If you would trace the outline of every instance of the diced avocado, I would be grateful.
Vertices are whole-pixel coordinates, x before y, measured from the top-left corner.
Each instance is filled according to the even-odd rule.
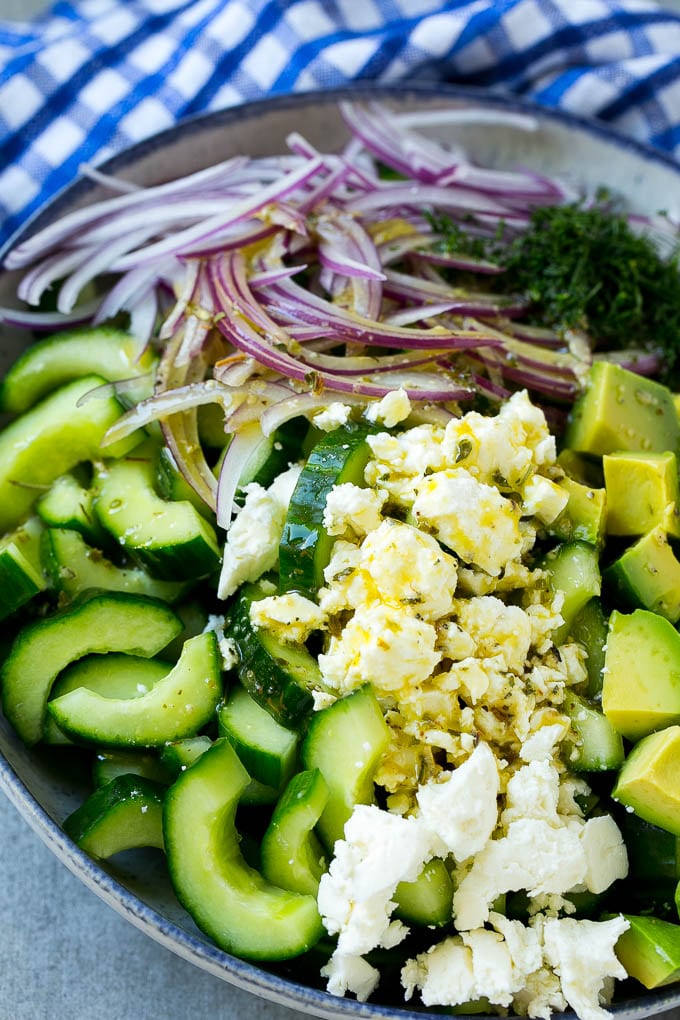
[[[666,619],[649,611],[639,609],[628,615],[615,611],[610,616],[605,662],[602,696],[602,707],[605,714],[617,731],[630,740],[636,741],[655,731],[680,721],[680,635]]]
[[[576,739],[563,741],[563,753],[568,767],[574,771],[605,771],[619,768],[624,760],[623,742],[621,736],[613,727],[611,723],[599,709],[571,691],[567,691],[562,708],[571,720],[571,729]]]
[[[673,452],[654,453],[619,451],[602,457],[607,499],[606,528],[608,534],[623,536],[644,534],[660,524],[672,535],[680,538],[680,491],[677,460]]]
[[[560,645],[569,634],[573,622],[579,612],[592,597],[599,596],[601,589],[601,579],[598,554],[594,546],[581,542],[568,542],[562,544],[547,554],[543,562],[544,569],[548,572],[551,585],[554,591],[560,591],[565,595],[561,613],[564,623],[555,631],[554,638],[555,644]]]
[[[630,925],[629,929],[620,936],[616,945],[616,953],[628,974],[649,989],[669,984],[680,977],[680,925],[649,916],[628,915],[624,914]]]
[[[646,736],[636,744],[621,768],[612,796],[646,821],[676,835],[680,835],[680,787],[678,783],[678,775],[680,771],[680,725],[672,725]]]
[[[582,645],[587,652],[586,667],[588,675],[588,685],[584,692],[587,698],[599,698],[602,690],[603,674],[608,626],[608,620],[604,613],[600,599],[596,597],[590,599],[575,617],[570,630],[570,638]]]
[[[606,494],[604,488],[593,488],[566,476],[558,484],[568,495],[568,503],[564,510],[547,529],[548,533],[564,541],[583,541],[593,545],[600,545],[604,539],[606,516]]]
[[[640,376],[613,363],[596,360],[591,369],[587,388],[574,405],[564,437],[564,445],[570,449],[586,454],[603,455],[619,450],[654,452],[677,451],[680,447],[680,425],[671,392],[661,384]]]
[[[668,541],[665,529],[659,524],[629,548],[604,571],[603,579],[607,592],[626,606],[647,609],[659,614],[674,624],[680,620],[680,563]]]

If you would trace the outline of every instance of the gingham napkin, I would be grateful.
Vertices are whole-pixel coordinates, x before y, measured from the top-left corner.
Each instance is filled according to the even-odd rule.
[[[40,18],[28,24],[0,22],[0,245],[36,209],[77,175],[81,162],[96,162],[190,114],[218,109],[267,95],[340,85],[355,80],[453,82],[506,90],[582,114],[601,117],[634,136],[680,156],[680,17],[647,0],[503,0],[494,4],[480,0],[216,0],[60,0]]]

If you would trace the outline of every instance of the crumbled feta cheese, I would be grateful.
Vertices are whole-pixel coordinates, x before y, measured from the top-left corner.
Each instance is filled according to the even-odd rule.
[[[214,632],[216,635],[218,647],[222,661],[222,667],[224,671],[229,671],[235,668],[238,664],[240,660],[240,654],[237,646],[233,639],[226,637],[224,633],[225,617],[221,615],[214,615],[210,614],[203,632]]]
[[[524,514],[536,517],[545,524],[550,524],[562,513],[568,502],[568,494],[560,485],[540,475],[533,475],[524,485],[522,493],[522,506]]]
[[[329,432],[346,424],[351,413],[351,406],[343,404],[340,402],[333,402],[327,407],[313,416],[312,422],[315,427],[325,432]]]
[[[279,476],[269,488],[265,489],[256,483],[252,483],[246,487],[246,501],[231,526],[225,543],[222,568],[218,588],[218,597],[225,600],[243,583],[257,580],[262,574],[274,568],[277,562],[279,545],[283,531],[288,504],[301,470],[300,466],[293,466]]]
[[[328,978],[327,989],[330,993],[339,996],[343,996],[348,992],[355,994],[358,1001],[365,1002],[378,985],[380,975],[378,970],[372,966],[360,956],[355,955],[341,954],[336,952],[321,970],[321,976]]]
[[[357,805],[345,826],[344,839],[336,841],[333,858],[328,871],[321,878],[318,894],[318,906],[327,932],[338,935],[337,950],[338,955],[362,955],[387,941],[394,946],[395,931],[390,931],[390,916],[396,904],[392,898],[398,884],[402,881],[415,881],[423,866],[432,855],[432,836],[414,817],[406,818],[384,811],[373,805]],[[396,932],[403,937],[407,931],[402,925]]]
[[[371,577],[380,600],[402,605],[424,619],[435,619],[451,612],[457,580],[457,565],[455,559],[443,551],[436,539],[408,525],[387,519],[366,537],[361,548],[360,567]]]
[[[364,416],[369,422],[380,422],[390,429],[407,418],[411,412],[411,404],[407,393],[403,388],[388,392],[381,400],[369,404]]]
[[[616,880],[626,877],[628,870],[628,860],[626,848],[620,831],[613,818],[609,815],[590,817],[585,823],[580,834],[585,853],[586,863],[585,883],[589,891],[598,894],[603,892]]]
[[[319,665],[323,678],[333,689],[347,692],[366,682],[372,682],[378,691],[394,691],[416,685],[428,677],[439,660],[439,654],[435,650],[436,632],[433,626],[398,607],[376,604],[358,608],[339,636],[332,636],[326,653],[319,656]]]
[[[465,946],[459,937],[452,936],[407,962],[401,971],[401,980],[405,990],[405,998],[410,1000],[416,988],[420,989],[422,1001],[427,1006],[437,1005],[454,1006],[474,999],[475,983],[471,949]]]
[[[564,996],[581,1020],[608,1020],[610,1014],[600,1005],[599,998],[606,979],[611,977],[625,979],[627,973],[614,952],[617,939],[629,928],[629,922],[619,915],[607,921],[576,920],[571,918],[547,919],[543,927],[544,950],[547,961],[559,977]]]
[[[315,689],[312,690],[313,706],[313,711],[320,711],[328,707],[336,701],[337,697],[331,693]]]
[[[420,787],[417,797],[423,823],[441,840],[446,850],[452,853],[457,861],[463,861],[479,851],[486,844],[495,828],[498,816],[497,796],[499,791],[498,768],[494,754],[485,743],[480,743],[467,760],[455,770]]]
[[[362,536],[378,528],[382,520],[381,510],[387,496],[386,491],[356,486],[348,482],[333,487],[327,497],[323,517],[323,525],[329,535],[335,536],[342,535],[349,529],[357,536]]]
[[[504,661],[506,669],[518,673],[522,673],[529,653],[532,635],[532,626],[529,618],[522,608],[512,605],[507,605],[498,597],[490,595],[461,600],[456,603],[457,622],[471,637],[476,644],[475,655],[482,657],[500,656]]]
[[[532,733],[522,744],[519,756],[526,762],[538,761],[543,762],[551,761],[554,757],[556,745],[565,737],[569,730],[569,723],[566,719],[562,722],[543,726]]]
[[[433,528],[438,538],[466,562],[474,564],[493,576],[498,576],[506,564],[520,555],[522,546],[517,506],[511,500],[504,498],[496,488],[478,481],[466,469],[458,468],[432,473],[418,482],[412,510],[417,521]]]
[[[265,629],[282,641],[303,644],[314,631],[323,629],[326,625],[327,615],[316,603],[298,593],[291,592],[267,597],[252,602],[250,606],[250,620],[253,627]]]

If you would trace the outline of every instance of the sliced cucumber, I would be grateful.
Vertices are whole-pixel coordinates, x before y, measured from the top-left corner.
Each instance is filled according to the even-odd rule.
[[[601,696],[608,625],[608,621],[605,615],[599,598],[591,598],[578,613],[574,619],[570,630],[570,638],[582,645],[587,652],[586,667],[588,675],[588,684],[585,693],[588,698],[596,699]]]
[[[8,425],[0,434],[0,533],[10,530],[28,515],[37,498],[60,476],[82,461],[94,459],[102,455],[100,445],[107,430],[123,413],[122,405],[112,396],[94,399],[84,399],[91,390],[104,382],[103,377],[90,375],[62,387]],[[106,448],[106,456],[114,457],[128,453],[139,441],[139,436],[135,433]]]
[[[121,593],[89,593],[80,598],[67,610],[26,625],[18,634],[0,673],[5,714],[21,738],[29,745],[36,743],[42,735],[48,697],[53,683],[59,672],[76,659],[91,653],[118,651],[149,657],[156,655],[181,630],[181,621],[165,603],[140,596]]]
[[[221,678],[219,654],[214,633],[209,632],[186,641],[181,657],[175,667],[149,689],[131,696],[109,697],[84,685],[54,699],[48,703],[48,711],[62,730],[78,740],[111,746],[142,747],[161,746],[167,742],[194,735],[213,718],[221,693]]]
[[[43,570],[40,555],[40,550],[43,526],[38,517],[32,517],[14,531],[0,539],[0,620],[5,619],[47,587],[47,576]]]
[[[364,471],[370,455],[370,449],[365,439],[376,430],[362,424],[349,423],[324,435],[313,448],[301,473],[290,501],[279,551],[280,591],[299,591],[313,597],[324,582],[323,572],[329,561],[335,539],[328,534],[322,522],[328,494],[334,486],[347,482],[364,485]]]
[[[280,790],[291,777],[295,767],[298,739],[296,732],[283,726],[275,720],[269,712],[258,704],[241,685],[235,685],[218,709],[218,726],[219,734],[229,739],[252,778]]]
[[[100,545],[106,534],[99,524],[95,516],[93,507],[94,497],[94,490],[83,486],[74,474],[68,473],[57,478],[45,495],[39,499],[36,508],[38,515],[48,527],[73,530],[78,531],[86,541],[94,545]]]
[[[69,382],[86,375],[96,375],[107,381],[121,381],[143,376],[127,394],[133,404],[152,394],[153,383],[150,374],[156,365],[157,357],[149,346],[140,352],[138,342],[129,334],[111,327],[100,326],[92,328],[64,331],[36,342],[28,348],[9,370],[0,385],[0,410],[15,414],[23,413],[49,393]]]
[[[161,751],[160,760],[161,765],[175,778],[193,764],[213,743],[212,739],[206,735],[193,736],[166,743]]]
[[[97,474],[98,494],[95,501],[95,511],[100,522],[122,547],[156,578],[167,580],[181,580],[205,578],[219,569],[220,553],[214,529],[188,501],[171,502],[160,499],[153,486],[157,475],[158,448],[148,443],[132,457],[106,464]]]
[[[242,792],[249,783],[248,774],[228,741],[222,737],[178,778],[167,794],[164,807],[164,834],[168,865],[177,896],[199,927],[223,949],[246,959],[271,961],[290,958],[305,952],[322,937],[324,931],[314,897],[281,889],[266,881],[260,873],[246,864],[239,848],[239,836],[235,827],[235,812]]]
[[[394,898],[397,904],[396,915],[407,923],[425,926],[442,926],[451,922],[454,887],[451,877],[444,861],[440,858],[434,858],[426,864],[416,880],[409,882],[400,882],[395,891]]]
[[[624,749],[621,735],[616,731],[607,717],[598,709],[571,691],[567,691],[562,708],[571,720],[571,727],[576,736],[576,741],[566,740],[563,745],[564,756],[567,766],[574,771],[604,771],[618,769],[624,762]]]
[[[556,645],[562,644],[569,634],[573,623],[577,615],[591,598],[599,596],[601,591],[601,580],[598,551],[594,546],[583,542],[568,542],[560,545],[546,555],[543,565],[548,572],[552,589],[564,593],[564,601],[561,612],[564,623],[556,630],[553,636]]]
[[[266,595],[268,590],[259,583],[244,585],[239,591],[231,613],[228,634],[238,647],[240,658],[237,670],[240,681],[250,696],[283,727],[298,728],[313,709],[312,690],[324,688],[317,661],[304,646],[280,641],[270,632],[254,628],[250,620],[250,604]]]
[[[163,850],[162,804],[166,788],[138,775],[121,775],[93,792],[79,809],[66,818],[63,824],[64,831],[89,855],[98,859],[106,859],[122,851],[139,847],[155,847]]]
[[[167,501],[181,502],[182,501],[189,502],[211,525],[215,525],[215,514],[211,509],[200,497],[195,490],[185,479],[176,463],[173,455],[168,447],[162,446],[158,456],[156,486],[160,497]]]
[[[328,800],[328,788],[319,770],[297,772],[291,779],[278,802],[262,840],[261,851],[261,866],[264,877],[279,887],[296,892],[316,895],[321,877],[326,867],[323,849],[313,831]]]
[[[121,776],[125,775],[139,777],[167,786],[171,780],[170,770],[166,768],[160,760],[157,753],[137,750],[130,751],[122,749],[101,749],[96,753],[92,771],[92,777],[95,787],[102,787]]]
[[[389,741],[389,729],[371,685],[365,685],[314,715],[301,749],[301,758],[306,769],[319,769],[328,787],[330,797],[318,823],[319,831],[327,847],[332,848],[336,840],[342,838],[345,824],[357,804],[369,804],[374,802],[373,774]]]
[[[48,528],[45,534],[43,545],[45,565],[56,589],[73,598],[90,589],[145,595],[172,603],[187,592],[188,582],[183,581],[161,580],[151,577],[147,571],[138,566],[120,567],[115,565],[98,549],[88,545],[80,533],[70,529]]]

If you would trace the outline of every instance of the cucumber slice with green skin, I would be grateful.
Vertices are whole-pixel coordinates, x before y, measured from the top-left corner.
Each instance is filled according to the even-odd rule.
[[[576,772],[591,771],[605,771],[617,769],[622,765],[625,757],[622,738],[601,710],[587,702],[571,691],[566,692],[562,708],[571,720],[571,727],[577,738],[575,743],[568,739],[563,744],[564,759],[569,769]]]
[[[47,588],[47,577],[42,568],[40,553],[43,525],[38,518],[32,517],[14,531],[0,539],[0,620],[5,619],[35,596]]]
[[[629,862],[629,879],[644,881],[658,881],[666,879],[677,881],[680,877],[680,836],[666,831],[642,819],[632,812],[624,811],[617,816],[617,821],[627,847]]]
[[[165,603],[140,596],[121,593],[87,593],[66,610],[26,625],[18,634],[0,672],[5,715],[23,741],[29,745],[35,744],[42,735],[48,697],[54,681],[62,669],[85,654],[119,651],[150,658],[161,651],[181,629],[181,621]]]
[[[64,386],[13,421],[0,432],[0,533],[8,531],[26,517],[39,496],[60,476],[82,461],[92,460],[102,456],[101,443],[107,430],[123,414],[123,407],[114,396],[79,401],[94,388],[106,382],[99,376],[90,375]],[[136,446],[140,437],[135,433],[106,448],[106,456],[113,457],[124,455]]]
[[[608,621],[605,615],[599,598],[591,598],[574,618],[570,631],[570,637],[584,647],[587,652],[586,667],[588,675],[588,683],[585,693],[586,697],[596,699],[601,696],[608,626]]]
[[[454,886],[446,865],[441,858],[434,858],[426,864],[418,877],[415,881],[399,883],[393,897],[397,905],[395,913],[402,920],[408,923],[423,926],[442,926],[448,924],[452,918]]]
[[[324,435],[312,450],[298,480],[290,502],[279,550],[280,591],[298,591],[312,598],[324,583],[323,571],[328,564],[335,538],[328,534],[323,524],[323,517],[328,495],[333,486],[348,482],[364,485],[364,471],[371,452],[365,438],[377,430],[362,424],[349,423]]]
[[[210,632],[193,638],[186,642],[181,656],[175,667],[148,690],[135,696],[109,697],[83,686],[49,701],[48,711],[63,731],[81,741],[112,746],[135,747],[153,747],[188,736],[193,736],[212,719],[222,692],[219,651],[214,633]]]
[[[120,567],[115,565],[98,549],[88,545],[82,535],[75,530],[51,528],[44,533],[43,552],[46,568],[56,589],[73,599],[90,589],[143,595],[173,603],[187,593],[188,583],[183,581],[165,581],[154,578],[144,569],[136,566]]]
[[[189,737],[167,743],[163,748],[160,755],[160,765],[172,775],[173,779],[188,768],[206,751],[212,746],[213,740],[206,734],[193,737]]]
[[[373,774],[389,741],[389,729],[371,685],[365,685],[313,715],[300,752],[305,769],[319,769],[328,787],[330,797],[318,823],[318,830],[327,847],[332,848],[336,840],[343,837],[345,824],[357,804],[370,804],[374,802]]]
[[[595,547],[583,542],[569,542],[560,545],[546,555],[542,565],[548,572],[553,591],[561,591],[564,595],[564,601],[561,612],[564,622],[554,633],[553,638],[556,645],[563,643],[569,634],[573,623],[578,614],[590,599],[601,594],[601,580],[598,551]]]
[[[121,851],[141,847],[155,847],[163,850],[162,809],[165,787],[141,776],[128,774],[119,776],[93,792],[81,806],[63,822],[64,830],[76,844],[93,858],[106,859]]]
[[[95,511],[101,524],[123,548],[156,578],[166,580],[184,580],[205,578],[219,569],[220,553],[214,528],[197,511],[191,503],[166,501],[157,495],[154,485],[157,474],[158,448],[146,443],[133,457],[106,464],[97,474],[98,494],[95,501]]]
[[[172,780],[173,776],[154,752],[103,749],[97,752],[93,766],[92,773],[93,785],[98,788],[104,786],[121,776],[130,776],[139,777],[167,787]]]
[[[250,604],[267,595],[267,590],[258,583],[244,585],[238,593],[230,618],[228,635],[237,645],[240,657],[237,672],[242,685],[258,705],[265,709],[280,725],[292,729],[299,728],[313,709],[312,689],[325,689],[317,662],[305,646],[278,641],[275,636],[263,629],[255,629],[250,620]]]
[[[291,779],[277,804],[261,843],[261,866],[264,877],[281,888],[316,896],[321,877],[326,868],[323,849],[313,830],[319,819],[328,800],[328,788],[319,769],[296,773]]]
[[[93,508],[94,491],[82,485],[73,474],[65,474],[56,479],[48,491],[37,502],[36,509],[38,514],[47,527],[77,530],[88,543],[99,546],[108,537],[97,521]]]
[[[215,514],[211,509],[200,497],[189,483],[185,479],[176,463],[173,455],[168,447],[162,446],[158,457],[156,482],[158,493],[163,500],[178,502],[185,501],[190,503],[211,525],[215,525]]]
[[[304,953],[322,937],[324,932],[314,896],[300,894],[281,889],[268,882],[260,873],[246,864],[239,848],[239,835],[235,826],[235,813],[242,793],[249,781],[248,774],[228,740],[221,738],[186,771],[182,773],[167,793],[164,806],[164,837],[169,870],[177,896],[199,927],[223,949],[245,959],[273,961],[287,959]]]
[[[275,720],[269,712],[258,704],[241,685],[232,688],[224,702],[218,708],[218,732],[229,739],[252,778],[280,790],[291,777],[295,768],[298,740],[297,732],[283,726]]]
[[[11,367],[0,385],[0,410],[14,414],[23,413],[49,393],[69,382],[86,375],[97,375],[108,381],[118,381],[149,375],[157,364],[157,357],[149,347],[140,352],[138,343],[132,336],[118,329],[103,326],[62,332],[34,342]],[[150,378],[140,380],[129,393],[130,402],[135,403],[152,394],[153,382]]]

